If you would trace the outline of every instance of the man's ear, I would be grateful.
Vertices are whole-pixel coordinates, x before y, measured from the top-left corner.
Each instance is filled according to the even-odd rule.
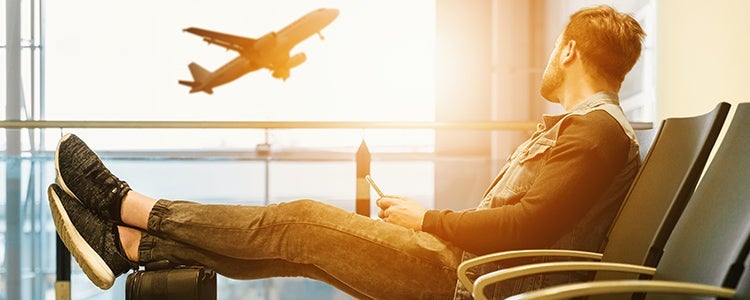
[[[560,59],[560,63],[563,64],[567,64],[571,62],[576,58],[578,54],[577,50],[576,41],[574,40],[569,40],[563,48],[561,52]]]

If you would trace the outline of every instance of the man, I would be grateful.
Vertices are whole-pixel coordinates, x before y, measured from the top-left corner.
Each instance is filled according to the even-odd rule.
[[[57,182],[49,188],[51,209],[59,234],[87,276],[100,288],[109,289],[116,277],[139,265],[162,260],[180,264],[205,265],[230,278],[249,279],[279,276],[304,276],[326,282],[360,299],[453,298],[456,279],[456,268],[464,257],[506,250],[545,247],[587,250],[597,250],[639,166],[638,145],[618,103],[617,93],[625,76],[639,57],[644,33],[635,20],[605,5],[576,12],[558,39],[542,79],[541,95],[548,100],[560,104],[567,110],[563,115],[545,116],[537,131],[515,151],[490,186],[476,209],[461,212],[428,210],[407,197],[386,196],[377,200],[380,220],[374,220],[312,200],[302,200],[260,207],[231,205],[207,205],[183,201],[158,200],[138,193],[110,172],[91,149],[75,135],[69,134],[61,138],[55,156]],[[556,282],[549,278],[534,278],[513,284],[522,290]],[[501,286],[499,295],[511,294],[520,289]]]

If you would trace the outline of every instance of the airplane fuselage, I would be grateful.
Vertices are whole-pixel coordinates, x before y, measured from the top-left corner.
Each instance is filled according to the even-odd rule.
[[[212,74],[204,84],[204,85],[212,88],[228,83],[248,73],[261,68],[253,65],[250,60],[243,56],[238,56],[216,70]]]

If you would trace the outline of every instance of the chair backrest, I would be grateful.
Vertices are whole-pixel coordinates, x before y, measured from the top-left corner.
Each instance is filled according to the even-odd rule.
[[[651,147],[642,164],[610,230],[606,244],[602,247],[603,261],[637,264],[643,264],[647,256],[648,250],[666,215],[679,216],[684,206],[693,192],[728,113],[731,104],[719,103],[712,111],[698,116],[682,118],[669,118],[663,121]],[[623,278],[623,274],[599,272],[596,276],[596,280]]]
[[[675,280],[720,286],[724,282],[733,263],[737,261],[744,264],[747,254],[745,244],[750,234],[750,103],[743,103],[738,105],[736,112],[723,140],[701,181],[674,228],[664,248],[664,254],[658,264],[654,280]],[[654,295],[647,298],[669,298],[669,295]],[[731,285],[735,283],[725,283]]]

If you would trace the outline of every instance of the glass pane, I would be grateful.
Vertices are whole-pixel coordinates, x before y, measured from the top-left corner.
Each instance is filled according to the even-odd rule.
[[[68,3],[55,1],[46,3],[47,52],[46,63],[46,98],[47,118],[55,120],[208,120],[299,121],[430,121],[434,119],[434,2],[422,1],[404,3],[400,1],[328,1],[324,4],[302,0],[275,2],[251,2],[219,1],[211,2],[161,1],[157,4],[142,1],[106,2],[89,0]],[[190,79],[189,63],[194,62],[214,71],[238,55],[217,45],[207,46],[199,37],[181,30],[193,26],[250,38],[258,38],[272,31],[278,31],[307,13],[322,6],[339,9],[341,15],[321,31],[325,40],[314,35],[292,48],[291,53],[305,52],[308,61],[291,70],[291,77],[284,81],[273,78],[266,68],[250,73],[215,89],[213,95],[188,92],[189,88],[177,83],[177,79]],[[279,131],[276,147],[287,147],[283,143],[297,138],[282,138],[288,131]],[[236,140],[238,132],[225,132],[222,141]],[[217,132],[207,131],[194,134],[194,138],[213,137]],[[76,80],[58,80],[69,76],[74,69]]]
[[[264,163],[256,161],[222,160],[213,161],[209,160],[156,160],[150,159],[142,160],[119,159],[115,160],[105,160],[105,164],[119,177],[127,182],[135,189],[144,194],[157,198],[177,200],[187,200],[205,203],[237,203],[258,205],[263,203],[265,188],[265,172]]]
[[[432,121],[434,117],[434,2],[403,3],[390,0],[377,2],[333,0],[322,4],[301,0],[261,3],[176,1],[153,3],[144,1],[107,3],[89,0],[66,3],[45,2],[45,66],[29,64],[40,57],[26,48],[22,54],[24,113],[41,116],[40,98],[43,91],[45,120],[140,120],[359,121]],[[20,181],[6,179],[7,156],[0,158],[0,189],[13,188],[19,190],[21,240],[8,248],[20,254],[20,299],[52,299],[55,274],[55,232],[47,203],[46,188],[55,178],[52,154],[60,137],[69,131],[80,135],[103,159],[109,168],[143,193],[159,198],[191,200],[206,203],[258,204],[312,197],[353,211],[355,183],[353,154],[364,137],[374,152],[433,152],[434,130],[316,130],[72,129],[21,130],[23,158]],[[259,70],[215,89],[214,95],[192,94],[176,80],[191,78],[187,65],[194,61],[213,71],[238,55],[214,45],[206,46],[199,37],[181,31],[190,25],[252,38],[280,29],[320,6],[340,9],[341,15],[322,31],[325,41],[313,36],[292,49],[292,54],[304,51],[308,60],[294,70],[286,82],[272,78],[267,70]],[[347,299],[351,298],[321,282],[298,278],[240,281],[219,277],[219,299],[255,298],[272,299],[304,298],[317,299]],[[430,204],[432,169],[430,162],[400,162],[395,165],[373,161],[373,168],[390,177],[383,184]],[[74,299],[123,299],[125,276],[119,277],[114,287],[104,292],[93,285],[73,261],[72,292]],[[26,46],[31,45],[31,2],[24,2],[22,28]],[[401,176],[425,176],[407,189],[391,182]],[[0,276],[0,298],[7,298],[7,267]],[[0,223],[7,224],[5,194],[1,194]],[[273,152],[267,158],[255,148],[268,141]],[[8,229],[5,225],[1,231],[0,250],[5,254]],[[317,160],[314,153],[334,153],[334,159]],[[6,151],[5,131],[1,129],[0,150]],[[5,72],[0,72],[0,90],[5,90]],[[40,78],[43,69],[46,87],[36,86]],[[5,70],[5,60],[0,60],[1,70]],[[5,117],[5,101],[0,106]],[[0,34],[5,41],[5,29]]]
[[[7,118],[6,114],[7,84],[7,66],[5,56],[6,58],[6,50],[4,47],[0,49],[0,57],[3,57],[0,60],[0,90],[3,94],[1,96],[3,100],[0,103],[0,119],[4,120]],[[4,28],[0,34],[0,38],[5,36],[5,31]],[[1,140],[0,145],[4,145],[5,143],[3,134],[2,142]],[[0,45],[5,46],[5,42],[3,38],[3,41],[0,41]],[[4,26],[4,22],[0,22],[0,26]]]
[[[347,162],[289,162],[283,161],[271,163],[269,180],[270,186],[270,200],[273,202],[286,201],[305,198],[326,202],[354,212],[356,177],[356,167],[353,161]]]
[[[0,22],[0,45],[4,46],[7,44],[6,41],[6,22],[4,22],[6,21]],[[0,16],[3,16],[3,20],[6,20],[6,14],[7,16],[6,9],[7,5],[6,0],[0,2]]]
[[[264,130],[246,129],[239,130],[227,129],[208,129],[204,130],[194,129],[146,129],[142,130],[132,129],[48,129],[44,138],[47,150],[54,150],[59,140],[64,134],[73,133],[80,137],[93,149],[100,151],[131,151],[138,152],[173,151],[177,150],[184,151],[196,150],[222,152],[248,152],[255,151],[257,144],[265,142]]]

